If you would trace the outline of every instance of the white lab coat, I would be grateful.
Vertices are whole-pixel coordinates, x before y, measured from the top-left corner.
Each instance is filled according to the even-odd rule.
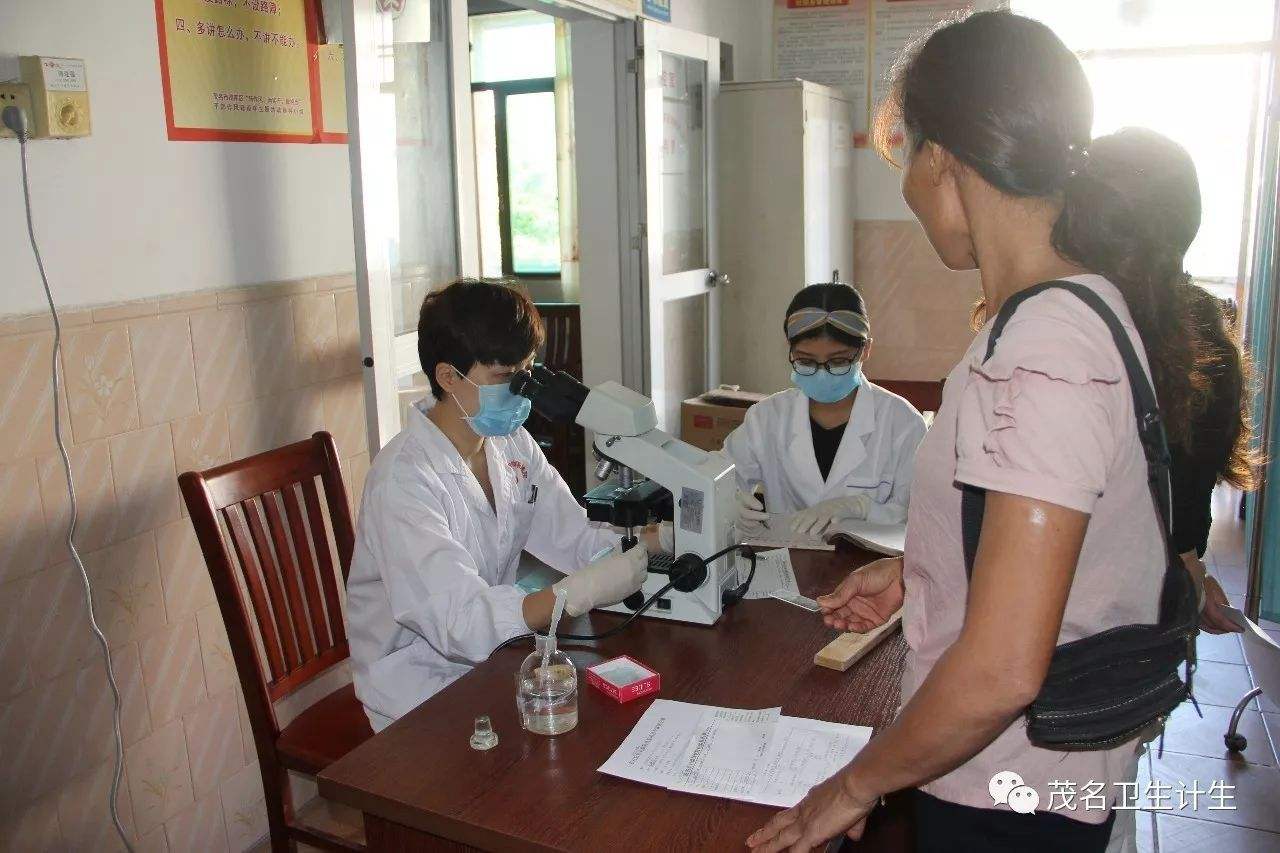
[[[617,544],[620,538],[606,526],[593,525],[527,431],[486,440],[486,454],[495,503],[492,509],[479,483],[448,438],[425,415],[428,400],[409,409],[406,427],[378,453],[366,479],[347,591],[346,618],[355,690],[377,732],[485,660],[500,642],[529,630],[521,613],[525,592],[514,586],[522,549],[566,574],[577,570],[603,549]]]
[[[866,381],[860,386],[827,480],[823,480],[815,458],[809,414],[809,399],[796,387],[772,395],[749,408],[743,424],[728,435],[723,448],[736,465],[738,488],[749,491],[756,482],[763,482],[767,511],[788,514],[829,499],[864,493],[872,499],[867,520],[880,523],[895,523],[905,521],[916,451],[926,431],[923,417],[908,401],[872,383]]]

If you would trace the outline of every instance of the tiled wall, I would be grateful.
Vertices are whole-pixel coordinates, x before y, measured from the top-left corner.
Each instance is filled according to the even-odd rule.
[[[875,343],[866,368],[872,379],[937,381],[945,378],[972,340],[974,334],[970,326],[971,308],[981,293],[977,272],[950,272],[940,262],[917,221],[860,220],[855,223],[855,283],[865,295]]]
[[[80,520],[77,540],[94,584],[95,613],[107,636],[124,700],[125,781],[119,796],[120,811],[140,850],[243,850],[266,833],[262,789],[252,740],[222,621],[175,479],[179,472],[208,467],[327,430],[334,434],[353,506],[368,467],[355,295],[350,277],[342,275],[65,313],[63,433],[69,438]],[[69,510],[62,467],[52,436],[51,322],[38,317],[0,319],[0,850],[107,850],[119,847],[105,810],[112,771],[111,700],[98,648],[88,631],[82,584],[62,543]]]

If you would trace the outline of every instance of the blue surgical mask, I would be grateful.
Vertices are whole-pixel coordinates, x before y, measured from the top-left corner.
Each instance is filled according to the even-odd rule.
[[[478,385],[466,377],[462,372],[458,371],[460,376],[479,390],[479,409],[474,415],[468,415],[458,402],[456,397],[453,398],[470,427],[481,437],[490,437],[509,435],[522,426],[530,414],[531,408],[531,401],[510,391],[509,382],[487,385]]]
[[[833,403],[844,399],[854,392],[863,382],[862,364],[858,363],[852,366],[848,373],[841,375],[833,375],[825,368],[820,368],[813,375],[805,376],[792,371],[791,380],[808,398],[816,402]]]

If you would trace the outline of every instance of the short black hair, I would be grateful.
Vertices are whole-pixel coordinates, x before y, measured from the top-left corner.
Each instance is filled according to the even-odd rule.
[[[791,300],[784,318],[784,335],[786,319],[797,311],[808,308],[818,308],[826,311],[847,310],[868,318],[862,294],[852,286],[843,282],[829,282],[810,285],[800,290]],[[788,339],[789,345],[821,337],[827,337],[837,342],[851,347],[865,345],[866,338],[851,335],[827,323]]]
[[[484,365],[517,365],[542,347],[545,333],[542,320],[533,302],[513,285],[505,281],[464,278],[426,296],[421,307],[418,326],[418,351],[420,363],[436,399],[443,398],[443,390],[436,380],[435,369],[442,362],[465,374],[477,363]]]

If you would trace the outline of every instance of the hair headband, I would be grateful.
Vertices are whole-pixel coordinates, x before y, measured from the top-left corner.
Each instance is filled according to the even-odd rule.
[[[819,308],[803,308],[788,316],[785,323],[786,336],[790,340],[824,325],[830,325],[839,330],[853,336],[867,338],[870,332],[869,321],[865,315],[846,309],[831,311]]]

